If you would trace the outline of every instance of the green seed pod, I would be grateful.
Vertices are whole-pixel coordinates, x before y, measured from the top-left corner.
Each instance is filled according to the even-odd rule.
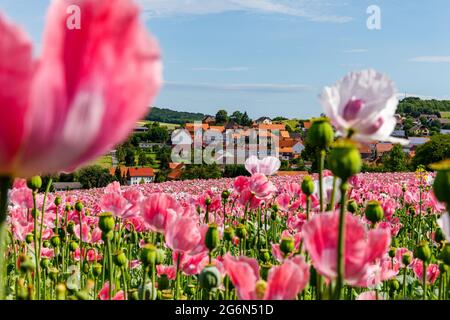
[[[113,255],[113,261],[116,266],[120,267],[124,267],[128,264],[128,260],[126,256],[123,252],[122,250],[117,250]]]
[[[303,193],[307,196],[311,196],[314,192],[315,187],[314,184],[312,177],[308,175],[309,176],[305,176],[302,182],[301,187]]]
[[[225,228],[224,233],[224,240],[227,241],[232,241],[232,239],[233,239],[235,235],[233,227],[229,226],[230,227]]]
[[[75,225],[74,221],[70,221],[67,225],[67,230],[68,234],[73,235],[74,235],[74,231]]]
[[[442,249],[441,252],[440,257],[446,266],[450,265],[450,243],[446,243]]]
[[[247,231],[245,225],[241,224],[239,224],[236,229],[236,236],[240,239],[246,238],[247,234]]]
[[[442,275],[448,272],[448,268],[449,268],[447,264],[441,263],[439,265],[439,270],[441,275]]]
[[[77,212],[81,212],[83,210],[84,206],[80,201],[77,201],[75,205],[75,209]]]
[[[42,245],[43,245],[44,248],[49,248],[50,246],[50,242],[48,240],[44,240]]]
[[[82,271],[84,274],[88,274],[90,270],[90,265],[86,260],[83,262]]]
[[[230,191],[228,190],[224,190],[221,195],[221,198],[225,201],[229,198],[230,194]]]
[[[219,237],[219,233],[218,228],[216,224],[210,224],[206,233],[205,238],[205,244],[209,251],[213,251],[218,245],[220,241]]]
[[[200,286],[208,291],[209,291],[216,288],[220,286],[221,282],[221,275],[217,268],[214,266],[206,266],[201,272],[199,276],[199,282]]]
[[[408,266],[411,264],[412,258],[410,253],[405,253],[402,257],[402,261],[403,265]]]
[[[59,300],[65,300],[66,298],[66,294],[67,290],[65,285],[61,283],[56,286],[56,299]]]
[[[427,241],[421,241],[417,246],[415,252],[415,257],[423,261],[424,262],[429,262],[429,261],[431,258],[431,251]]]
[[[261,265],[261,275],[262,279],[267,280],[269,272],[272,267],[272,264],[269,262],[267,262]]]
[[[167,276],[168,275],[162,274],[161,277],[158,278],[158,289],[161,290],[165,290],[170,288],[170,281]]]
[[[34,237],[32,233],[28,233],[26,236],[25,240],[27,244],[29,244],[33,243],[34,239]]]
[[[71,241],[69,244],[69,249],[71,252],[75,252],[79,247],[79,246],[78,242],[75,241]]]
[[[319,149],[320,150],[324,150],[328,148],[333,143],[334,139],[334,132],[332,127],[327,118],[312,119],[312,124],[310,128],[307,133],[307,141],[310,145]]]
[[[53,236],[52,236],[50,240],[51,244],[54,248],[59,247],[60,243],[60,239],[59,236],[55,235]]]
[[[156,256],[155,263],[157,265],[163,264],[166,256],[166,254],[164,250],[160,248],[157,248],[156,252]]]
[[[436,199],[449,205],[450,203],[450,159],[448,159],[429,166],[434,170],[438,170],[433,184],[433,189]]]
[[[49,277],[54,283],[57,279],[58,275],[59,272],[57,268],[51,267],[51,269],[50,267],[48,271]]]
[[[70,203],[66,203],[65,206],[65,211],[67,212],[72,211],[72,205],[71,207]]]
[[[46,269],[48,268],[50,264],[50,260],[47,258],[41,258],[40,265],[42,269]]]
[[[107,233],[114,230],[115,226],[115,221],[112,213],[110,212],[104,212],[99,215],[99,218],[98,225],[100,229],[103,233]]]
[[[356,201],[352,199],[347,202],[347,211],[351,213],[356,213],[358,210],[358,205]]]
[[[384,212],[382,207],[379,202],[374,200],[375,201],[369,201],[366,206],[365,213],[365,215],[368,221],[369,221],[373,224],[375,224],[379,222],[383,219],[384,215]]]
[[[56,196],[54,200],[54,204],[57,206],[61,205],[62,201],[62,200],[60,196]]]
[[[293,252],[295,248],[295,241],[293,237],[282,237],[280,245],[280,249],[282,253],[286,256]]]
[[[258,280],[260,281],[257,281],[255,290],[256,296],[256,297],[258,300],[262,300],[264,297],[266,291],[267,285],[266,281],[262,280]]]
[[[141,261],[145,267],[150,266],[154,266],[156,261],[157,250],[155,246],[151,244],[146,244],[142,249],[140,259],[141,257]]]
[[[352,141],[348,140],[341,140],[336,142],[330,152],[329,159],[329,166],[333,174],[338,177],[343,181],[347,181],[350,177],[360,172],[362,165],[361,155],[358,150],[356,146]]]
[[[39,190],[42,186],[42,180],[40,176],[34,176],[27,181],[27,185],[31,190],[35,191]]]
[[[400,284],[397,279],[393,278],[395,279],[390,280],[389,282],[389,286],[391,291],[395,291],[399,290],[400,286]]]
[[[93,269],[92,269],[94,277],[98,278],[102,273],[103,268],[102,264],[98,263],[96,263],[93,265]]]
[[[205,205],[207,206],[211,205],[212,201],[209,197],[205,199]]]
[[[261,249],[260,252],[260,257],[261,261],[265,263],[269,262],[271,257],[269,251],[270,250],[265,249]]]
[[[391,247],[389,250],[388,254],[390,258],[394,258],[396,254],[396,249],[395,247]]]
[[[139,293],[140,292],[136,289],[130,289],[128,292],[128,296],[130,300],[134,300],[135,301],[140,300]]]

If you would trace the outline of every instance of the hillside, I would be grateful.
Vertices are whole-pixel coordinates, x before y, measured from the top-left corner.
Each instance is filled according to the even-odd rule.
[[[440,112],[450,112],[450,100],[423,100],[419,98],[413,97],[409,97],[400,101],[397,112],[404,115],[409,115],[417,119],[421,114],[434,114],[439,115]]]
[[[205,116],[204,114],[200,113],[182,112],[171,110],[170,109],[153,107],[150,113],[147,115],[146,120],[150,121],[154,121],[166,123],[177,124],[183,124],[187,122],[201,121]]]

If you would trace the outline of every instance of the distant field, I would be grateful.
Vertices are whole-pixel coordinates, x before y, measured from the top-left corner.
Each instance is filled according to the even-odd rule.
[[[99,165],[105,168],[109,168],[112,167],[112,157],[108,155],[106,155],[99,158],[95,161],[95,164]]]
[[[173,130],[179,127],[179,125],[175,124],[159,122],[160,126],[164,126],[168,129],[171,130]],[[149,121],[145,120],[143,121],[138,121],[137,123],[138,125],[143,126],[150,123],[152,123],[155,121]]]
[[[450,112],[440,112],[442,118],[445,118],[450,119]]]

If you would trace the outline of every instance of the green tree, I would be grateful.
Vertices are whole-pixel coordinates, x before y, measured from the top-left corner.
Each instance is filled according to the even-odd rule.
[[[227,111],[222,109],[217,112],[215,117],[217,125],[218,124],[224,124],[228,122],[228,115]]]
[[[136,163],[135,158],[135,152],[133,148],[129,148],[125,150],[125,162],[126,166],[131,167],[135,166]]]
[[[231,115],[230,120],[231,120],[237,123],[241,123],[243,115],[243,113],[239,111],[236,111]]]
[[[450,157],[450,134],[442,135],[438,134],[433,136],[430,141],[422,145],[417,147],[415,156],[412,160],[412,165],[415,170],[419,165],[429,166],[428,165],[445,159]]]
[[[108,169],[102,167],[98,165],[86,167],[79,171],[79,176],[78,178],[83,187],[87,189],[96,188],[106,187],[110,183],[113,181],[114,177],[109,173]]]
[[[243,112],[245,113],[243,114],[241,120],[239,124],[243,126],[248,126],[252,125],[253,121],[252,120],[248,115],[247,112]]]
[[[404,153],[401,145],[397,144],[396,144],[390,152],[383,156],[382,162],[384,167],[386,171],[393,172],[400,172],[407,171],[407,159],[405,153]]]
[[[224,169],[223,177],[232,178],[240,176],[250,176],[250,174],[246,169],[244,165],[226,165]]]

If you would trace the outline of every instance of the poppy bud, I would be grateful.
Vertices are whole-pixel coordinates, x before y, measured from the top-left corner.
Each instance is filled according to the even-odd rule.
[[[117,250],[113,255],[113,261],[116,266],[120,267],[124,267],[127,265],[128,261],[127,257],[126,256],[123,252],[122,250]]]
[[[431,251],[427,242],[425,241],[421,241],[417,246],[415,252],[415,257],[423,261],[423,262],[427,262],[430,260],[431,256]]]
[[[221,282],[221,275],[217,268],[214,266],[209,265],[211,266],[206,266],[201,272],[199,276],[199,282],[200,286],[208,291],[209,291],[216,288],[220,286]]]
[[[396,249],[395,247],[391,247],[389,250],[388,254],[390,258],[394,258],[396,254]]]
[[[351,213],[356,213],[358,209],[358,205],[355,200],[352,199],[347,202],[347,211]]]
[[[42,180],[40,176],[35,176],[31,178],[27,181],[27,187],[34,191],[39,190],[42,186]]]
[[[160,278],[159,276],[158,283],[158,289],[160,290],[164,290],[169,289],[170,285],[170,282],[167,276],[168,275],[162,274]]]
[[[333,174],[338,177],[343,181],[347,181],[350,177],[360,172],[362,164],[361,155],[358,150],[356,146],[352,141],[348,140],[341,140],[336,142],[330,152],[329,159],[329,166]]]
[[[444,264],[449,265],[450,265],[450,243],[446,243],[442,249],[440,256],[440,257],[444,263]]]
[[[57,206],[59,206],[62,202],[62,200],[60,196],[56,196],[54,200],[54,204]]]
[[[61,283],[56,286],[56,299],[59,300],[65,300],[66,298],[66,292],[67,290],[65,285]]]
[[[261,278],[265,280],[267,280],[269,273],[270,269],[272,268],[272,264],[269,262],[267,262],[261,265]]]
[[[311,146],[316,147],[321,150],[325,150],[333,143],[334,139],[334,132],[332,127],[327,118],[312,119],[312,124],[310,128],[307,133],[307,141]]]
[[[270,254],[268,250],[266,249],[261,249],[260,252],[260,258],[262,261],[262,262],[266,263],[270,261]]]
[[[141,262],[142,262],[144,266],[154,266],[156,261],[156,257],[157,253],[156,252],[157,250],[155,246],[151,244],[146,244],[142,249],[140,259],[141,257]]]
[[[55,247],[59,247],[60,243],[60,239],[59,236],[55,235],[51,237],[50,241],[52,246]]]
[[[66,203],[65,207],[65,211],[68,212],[72,210],[72,205],[71,207],[70,203]]]
[[[207,206],[211,205],[212,201],[209,197],[205,199],[205,205]]]
[[[94,277],[98,277],[102,274],[102,270],[103,266],[99,263],[96,263],[93,265],[93,269],[92,269]]]
[[[113,216],[111,212],[104,212],[99,215],[99,218],[98,225],[100,229],[103,233],[107,233],[114,230],[115,225],[115,221]]]
[[[448,159],[429,166],[434,170],[438,170],[433,184],[433,190],[437,200],[446,203],[448,206],[450,203],[450,159]]]
[[[366,206],[365,213],[366,218],[373,224],[375,224],[383,219],[384,215],[383,209],[378,201],[369,201]]]
[[[412,258],[410,253],[404,253],[402,257],[402,261],[403,265],[408,266],[412,263],[411,262]]]
[[[44,257],[44,258],[41,259],[40,264],[40,265],[42,269],[46,269],[48,268],[50,264],[50,260],[49,259]]]
[[[397,279],[393,278],[395,279],[390,280],[389,282],[389,286],[391,291],[396,291],[400,288],[400,284]]]
[[[86,260],[83,262],[82,271],[84,274],[88,274],[90,270],[90,265]]]
[[[43,245],[44,248],[49,248],[50,246],[50,242],[48,240],[44,240],[42,245]]]
[[[59,272],[57,268],[51,267],[53,268],[49,268],[49,277],[54,283],[57,279],[58,275]]]
[[[235,235],[233,227],[229,226],[230,227],[225,228],[224,233],[224,240],[227,241],[232,241],[232,239],[233,239]]]
[[[162,264],[163,263],[165,259],[165,255],[166,255],[164,250],[159,248],[156,251],[156,255],[155,264],[158,265]]]
[[[247,235],[247,231],[245,225],[241,224],[239,224],[236,229],[236,233],[237,237],[241,239],[246,238]]]
[[[29,244],[33,243],[34,239],[34,237],[32,233],[28,233],[26,236],[25,240],[27,244]]]
[[[439,270],[441,274],[441,275],[447,272],[448,270],[448,265],[443,263],[440,263],[439,266]]]
[[[280,249],[282,253],[286,256],[293,252],[295,248],[295,242],[293,237],[282,237],[280,245]]]
[[[256,298],[259,300],[262,300],[264,297],[266,291],[267,285],[266,281],[262,280],[258,280],[260,281],[257,281],[255,289]]]
[[[83,210],[84,206],[80,201],[77,201],[75,205],[75,209],[77,212],[81,212]]]
[[[312,179],[311,176],[305,176],[302,182],[301,187],[303,193],[307,196],[311,196],[314,192],[315,187]]]
[[[209,251],[211,251],[215,249],[218,245],[220,241],[219,236],[219,232],[216,224],[210,224],[206,233],[205,238],[205,244]]]
[[[230,191],[228,190],[224,190],[221,195],[222,199],[225,201],[229,198],[230,194]]]
[[[69,249],[71,252],[75,252],[79,247],[79,245],[77,241],[71,241],[69,244]]]

